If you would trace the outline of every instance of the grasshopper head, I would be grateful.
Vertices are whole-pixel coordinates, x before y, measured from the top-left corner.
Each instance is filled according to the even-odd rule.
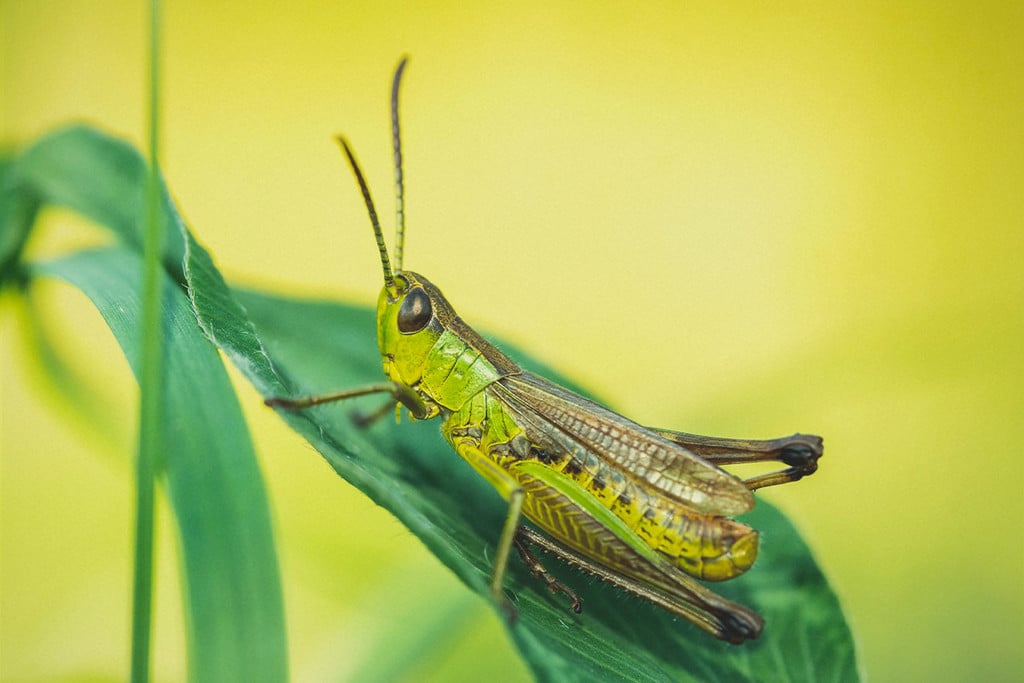
[[[363,195],[378,249],[385,283],[378,300],[377,315],[378,341],[383,361],[384,370],[389,379],[411,387],[420,381],[427,366],[428,357],[441,335],[456,316],[450,305],[438,289],[422,276],[402,269],[405,225],[404,216],[404,188],[398,107],[399,86],[407,61],[404,57],[396,68],[391,91],[392,139],[394,153],[396,194],[396,230],[393,268],[370,192],[351,147],[343,137],[338,138]]]
[[[384,287],[378,299],[377,316],[377,334],[385,373],[391,380],[410,386],[419,381],[427,364],[428,356],[449,322],[455,317],[453,310],[438,288],[423,277],[413,272],[403,271],[394,275],[394,288]]]

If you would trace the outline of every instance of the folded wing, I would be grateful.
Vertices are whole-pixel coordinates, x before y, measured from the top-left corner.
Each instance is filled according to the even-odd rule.
[[[731,516],[749,511],[754,505],[753,496],[740,479],[695,455],[684,447],[598,404],[531,373],[505,376],[489,388],[499,394],[520,425],[526,430],[531,441],[543,448],[553,448],[573,454],[584,464],[596,463],[660,494],[703,514]]]

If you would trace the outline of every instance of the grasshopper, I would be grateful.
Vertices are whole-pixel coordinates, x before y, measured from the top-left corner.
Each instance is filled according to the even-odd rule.
[[[754,489],[797,480],[814,472],[823,450],[821,437],[800,434],[772,440],[725,439],[645,427],[522,368],[465,323],[436,286],[420,274],[403,269],[404,188],[398,106],[399,85],[407,62],[403,57],[394,74],[391,92],[392,137],[396,185],[396,233],[393,268],[370,192],[349,142],[343,137],[337,138],[360,187],[377,243],[385,283],[377,302],[377,334],[386,381],[363,387],[303,398],[268,397],[266,405],[293,410],[370,394],[389,394],[392,398],[375,416],[405,407],[416,421],[440,417],[443,437],[509,504],[497,547],[490,584],[492,598],[514,620],[516,612],[504,594],[503,583],[512,548],[553,593],[564,593],[577,613],[582,602],[571,588],[554,578],[531,551],[536,547],[693,623],[717,638],[737,644],[759,636],[764,620],[755,611],[721,597],[694,579],[721,581],[737,577],[753,566],[758,550],[758,531],[730,517],[752,510]],[[744,480],[721,468],[721,464],[778,461],[787,467]]]

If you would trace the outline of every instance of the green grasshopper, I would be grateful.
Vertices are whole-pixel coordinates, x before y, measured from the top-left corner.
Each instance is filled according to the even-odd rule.
[[[493,599],[514,619],[515,611],[502,589],[512,548],[553,593],[565,593],[576,613],[582,610],[580,597],[549,573],[530,549],[537,547],[626,591],[686,619],[716,637],[736,644],[760,635],[764,620],[754,611],[719,596],[695,580],[720,581],[736,577],[751,567],[758,552],[758,532],[730,518],[754,507],[753,489],[798,480],[814,472],[823,450],[820,436],[799,435],[763,441],[716,438],[645,427],[543,378],[526,371],[468,326],[457,314],[438,288],[423,276],[402,268],[404,233],[404,189],[397,95],[407,59],[403,59],[396,68],[391,91],[392,136],[396,183],[396,239],[393,269],[372,198],[352,149],[343,136],[338,139],[362,192],[378,247],[385,282],[377,304],[377,336],[387,381],[359,388],[304,398],[269,397],[265,404],[293,410],[370,394],[390,394],[392,398],[375,417],[404,405],[416,421],[440,417],[443,438],[508,501],[508,513],[498,542],[490,586]],[[718,465],[777,460],[787,468],[742,480]],[[544,533],[522,524],[524,517]]]

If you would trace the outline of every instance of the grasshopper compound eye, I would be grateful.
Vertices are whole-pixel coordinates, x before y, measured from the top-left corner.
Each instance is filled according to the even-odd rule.
[[[416,287],[409,292],[400,306],[397,316],[397,325],[400,332],[407,334],[418,332],[428,324],[432,316],[432,307],[429,297],[422,288]]]

